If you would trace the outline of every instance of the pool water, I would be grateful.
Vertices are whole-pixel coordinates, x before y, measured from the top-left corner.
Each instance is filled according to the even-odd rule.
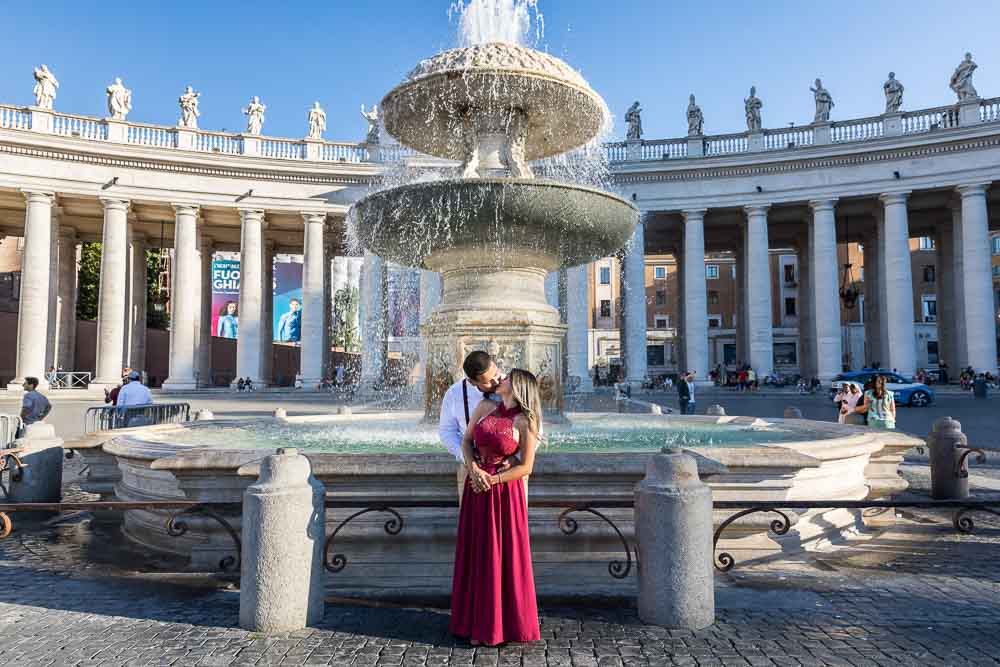
[[[307,451],[341,453],[441,453],[445,450],[439,439],[435,425],[423,424],[411,419],[364,415],[341,421],[290,423],[267,419],[236,424],[203,424],[179,438],[176,433],[161,436],[173,442],[214,447],[255,448],[294,447]],[[545,427],[541,452],[614,452],[657,451],[663,447],[739,447],[816,439],[816,434],[761,421],[750,424],[681,423],[660,417],[637,415],[577,414],[572,417],[572,425],[554,424]]]

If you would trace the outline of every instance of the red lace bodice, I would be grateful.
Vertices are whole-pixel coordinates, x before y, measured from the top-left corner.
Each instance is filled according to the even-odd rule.
[[[474,441],[482,466],[489,472],[505,458],[514,454],[519,449],[519,444],[514,435],[514,418],[521,413],[520,406],[508,409],[501,403],[495,410],[480,421],[476,426],[473,433]]]

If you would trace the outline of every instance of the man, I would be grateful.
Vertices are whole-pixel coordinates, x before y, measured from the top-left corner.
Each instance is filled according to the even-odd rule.
[[[679,404],[682,415],[694,414],[695,399],[694,396],[694,382],[695,372],[689,371],[681,377],[678,383]]]
[[[25,392],[22,401],[22,405],[20,417],[24,425],[27,426],[44,420],[51,410],[51,405],[46,397],[36,390],[40,380],[35,377],[26,377],[22,385]]]
[[[453,384],[446,392],[442,401],[439,423],[439,436],[443,444],[459,463],[457,477],[459,501],[463,494],[467,474],[462,449],[462,440],[471,415],[483,399],[493,400],[493,393],[499,385],[503,377],[490,355],[483,351],[474,351],[467,356],[463,363],[465,378]]]
[[[104,390],[104,402],[109,403],[113,405],[117,405],[119,394],[123,386],[129,382],[129,377],[131,373],[131,368],[126,367],[122,371],[120,384],[109,391],[106,387]]]
[[[298,299],[292,298],[289,303],[289,310],[280,317],[278,328],[278,340],[284,342],[299,342],[301,338],[301,305]]]
[[[137,371],[132,370],[129,375],[127,383],[123,385],[118,394],[117,401],[117,406],[121,408],[132,406],[149,405],[153,403],[152,397],[149,390],[141,381],[141,374]]]

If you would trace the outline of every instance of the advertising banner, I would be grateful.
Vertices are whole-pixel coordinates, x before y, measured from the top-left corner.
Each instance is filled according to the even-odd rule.
[[[212,260],[212,331],[214,336],[236,339],[238,335],[238,312],[240,277],[240,262],[236,260]]]
[[[299,344],[301,340],[302,290],[303,264],[299,262],[277,262],[273,265],[274,285],[273,314],[273,340],[277,342]]]

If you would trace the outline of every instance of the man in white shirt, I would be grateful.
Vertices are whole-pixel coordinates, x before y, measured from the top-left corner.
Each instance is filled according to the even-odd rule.
[[[463,363],[465,378],[453,384],[446,392],[442,401],[439,423],[439,437],[449,452],[455,457],[459,464],[457,474],[459,500],[461,500],[467,473],[462,452],[462,440],[470,417],[480,402],[485,398],[492,400],[492,395],[500,383],[503,377],[490,355],[483,351],[474,351],[467,356]]]
[[[149,390],[141,381],[141,374],[137,371],[132,370],[128,376],[129,380],[126,384],[124,384],[119,392],[117,402],[117,407],[123,407],[143,405],[148,405],[153,403],[152,397]]]

